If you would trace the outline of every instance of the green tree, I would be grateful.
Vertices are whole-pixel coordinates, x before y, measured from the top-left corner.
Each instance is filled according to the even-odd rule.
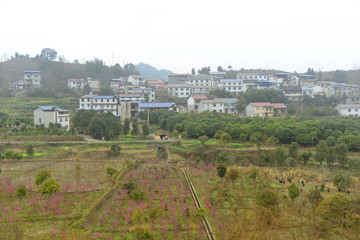
[[[196,75],[196,72],[194,68],[192,68],[191,73],[192,75]]]
[[[326,157],[326,161],[329,167],[332,167],[335,161],[335,151],[334,147],[329,147],[328,149],[328,153]]]
[[[216,170],[217,168],[218,175],[221,179],[222,178],[226,175],[227,167],[223,164],[219,164],[218,166],[217,164]]]
[[[288,192],[290,199],[291,197],[292,203],[296,197],[297,198],[300,194],[299,186],[298,188],[293,182],[288,188]]]
[[[275,151],[273,155],[274,160],[277,167],[281,167],[284,166],[285,161],[286,159],[286,155],[284,150],[280,147],[278,147]]]
[[[28,144],[30,145],[27,145],[26,152],[27,150],[27,155],[29,156],[33,156],[35,152],[34,149],[33,145],[32,144]]]
[[[99,91],[99,95],[106,96],[112,96],[114,95],[114,91],[113,88],[112,88],[109,86],[104,85],[100,87]]]
[[[57,52],[53,49],[49,48],[45,48],[43,49],[42,50],[40,56],[41,60],[55,60],[57,56]]]
[[[205,144],[209,139],[209,137],[205,135],[204,135],[200,137],[199,136],[199,140],[202,145],[206,145]]]
[[[234,182],[238,177],[239,179],[239,172],[237,168],[230,168],[229,173],[228,171],[228,175],[232,182]]]
[[[125,136],[129,133],[130,129],[130,120],[127,118],[125,118],[123,130],[123,132]]]
[[[54,178],[50,177],[51,178],[48,178],[42,183],[40,188],[40,192],[44,194],[50,194],[54,192],[60,191],[60,186],[56,181]]]
[[[338,191],[344,190],[349,187],[351,187],[354,183],[354,181],[350,173],[346,171],[342,171],[335,174],[332,179],[334,184],[340,190]]]
[[[48,170],[44,170],[40,171],[36,174],[35,179],[35,184],[39,186],[40,185],[46,180],[46,179],[51,178],[51,172]]]
[[[142,133],[145,138],[150,134],[150,132],[149,127],[147,123],[143,123],[145,124],[142,124]]]
[[[303,162],[305,167],[307,166],[308,161],[309,161],[312,154],[309,150],[308,152],[303,152],[302,155]]]
[[[307,195],[307,197],[310,203],[313,215],[313,222],[316,227],[315,220],[316,210],[319,205],[324,199],[322,195],[321,196],[321,191],[319,190],[317,186],[315,186],[315,187],[312,191],[311,189]]]
[[[27,192],[26,186],[25,185],[21,185],[19,186],[18,187],[17,192],[17,196],[19,199],[26,196]]]
[[[315,160],[318,161],[322,166],[322,164],[326,159],[328,155],[328,148],[327,144],[325,140],[321,140],[316,147],[315,152]]]
[[[225,71],[222,66],[218,66],[217,69],[218,72],[225,72]]]
[[[298,154],[299,144],[296,142],[292,142],[289,148],[288,155],[293,158],[296,159],[298,158]]]
[[[95,138],[98,139],[102,139],[103,136],[107,140],[111,140],[109,139],[116,138],[121,132],[121,125],[118,119],[111,113],[109,112],[105,114],[96,114],[91,120],[88,129],[89,133]]]
[[[214,89],[209,91],[209,94],[212,95],[213,95],[219,98],[232,98],[235,96],[232,93],[227,91],[223,88],[216,88]]]
[[[112,155],[116,156],[120,155],[121,147],[117,144],[112,144],[111,147],[110,151]]]
[[[131,132],[132,136],[136,136],[138,134],[139,130],[138,126],[138,122],[136,118],[133,118],[131,123],[132,127],[132,128]]]
[[[274,208],[278,206],[279,202],[279,198],[277,193],[273,190],[269,188],[265,188],[256,195],[256,203],[260,206],[267,208]]]
[[[96,111],[94,110],[89,110],[81,109],[77,111],[71,119],[72,121],[72,126],[78,130],[82,133],[86,133],[88,127],[93,116],[96,115]]]
[[[224,133],[221,134],[220,139],[221,140],[226,141],[230,141],[231,139],[231,138],[230,134],[224,132]]]
[[[127,190],[130,192],[131,191],[135,189],[135,186],[132,180],[131,180],[127,182],[123,184],[123,185],[122,189]]]
[[[111,177],[112,180],[113,175],[117,173],[118,171],[115,169],[111,167],[107,167],[106,169],[106,173]]]
[[[345,169],[345,164],[346,164],[348,159],[347,156],[348,152],[348,148],[346,144],[344,143],[339,143],[341,144],[336,144],[334,149],[335,155],[335,157],[340,164],[342,165],[343,169]]]

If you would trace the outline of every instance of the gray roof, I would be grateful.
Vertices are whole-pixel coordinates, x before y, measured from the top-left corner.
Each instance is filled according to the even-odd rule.
[[[284,86],[283,89],[285,91],[302,91],[302,88],[299,86]]]
[[[338,108],[344,108],[342,109],[351,108],[359,108],[360,110],[360,104],[339,104],[335,107]]]
[[[189,78],[192,80],[208,80],[212,79],[212,76],[210,75],[206,75],[202,74],[204,75],[193,75]]]
[[[170,84],[169,83],[168,88],[191,88],[191,85],[183,84]]]
[[[218,100],[223,102],[226,103],[230,104],[235,103],[239,100],[236,98],[216,98],[213,100]]]

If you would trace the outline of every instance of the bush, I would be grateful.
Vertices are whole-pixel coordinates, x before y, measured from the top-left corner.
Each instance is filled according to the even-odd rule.
[[[150,229],[136,228],[135,231],[136,235],[136,239],[139,240],[155,240],[155,238],[151,233],[149,230]]]
[[[130,194],[130,198],[135,201],[138,202],[146,200],[148,197],[148,195],[144,192],[139,190],[137,191],[131,192]]]
[[[274,136],[270,136],[266,141],[265,144],[268,145],[277,145],[279,144],[279,140],[275,137]]]
[[[239,176],[239,172],[237,168],[231,168],[229,171],[228,175],[232,182],[238,178]]]
[[[225,133],[223,133],[222,135],[221,133],[220,140],[226,141],[230,141],[232,139],[230,135],[231,134]]]
[[[267,208],[271,208],[276,207],[279,203],[279,198],[276,192],[273,190],[269,188],[266,188],[259,192],[256,197],[256,201],[258,205]]]
[[[206,145],[205,144],[209,139],[209,137],[205,135],[200,137],[199,136],[199,140],[202,145]]]
[[[355,171],[360,171],[360,159],[349,159],[348,162],[350,169],[354,170]]]
[[[44,194],[52,193],[55,192],[60,191],[60,185],[56,182],[54,178],[51,177],[47,179],[41,184],[40,192]]]
[[[289,197],[290,197],[293,202],[294,200],[294,199],[298,197],[300,193],[299,187],[298,187],[293,183],[288,187],[288,191]]]
[[[250,174],[250,178],[254,180],[256,180],[257,176],[257,172],[256,169],[252,169]]]
[[[107,174],[111,176],[111,177],[118,172],[117,170],[111,167],[107,167],[106,170]]]
[[[345,171],[340,171],[342,172],[339,172],[333,176],[333,182],[335,186],[340,190],[338,191],[344,190],[349,187],[351,187],[354,183],[354,181],[350,173]]]
[[[217,164],[216,170],[217,168],[218,176],[222,178],[226,175],[226,173],[227,167],[223,164],[219,164],[218,166]]]
[[[132,182],[131,180],[123,184],[123,188],[124,190],[128,190],[130,192],[135,189],[135,184],[134,186],[133,180]]]
[[[51,177],[51,172],[48,170],[41,170],[43,171],[39,171],[36,175],[35,184],[39,186],[40,185],[47,179]]]
[[[19,186],[18,187],[17,192],[17,196],[20,200],[21,197],[25,197],[27,193],[27,190],[25,185],[21,185]]]
[[[112,155],[116,156],[120,155],[121,147],[117,144],[113,144],[111,145],[111,149],[110,151]]]
[[[33,156],[35,152],[34,149],[33,145],[32,144],[28,144],[30,145],[27,145],[26,152],[27,150],[27,155],[29,156]]]
[[[241,142],[245,142],[247,139],[247,135],[245,133],[241,133],[243,134],[240,134],[239,139]]]

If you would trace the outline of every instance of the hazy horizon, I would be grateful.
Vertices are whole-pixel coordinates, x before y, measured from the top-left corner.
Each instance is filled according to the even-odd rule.
[[[193,67],[197,69],[208,65],[215,72],[218,65],[226,68],[230,65],[235,69],[274,69],[278,70],[304,72],[310,67],[317,71],[360,69],[360,35],[356,31],[359,18],[360,1],[349,0],[341,4],[337,1],[311,0],[295,1],[277,0],[273,1],[257,0],[249,2],[226,0],[221,2],[209,1],[188,1],[174,2],[162,0],[122,2],[107,0],[101,2],[80,0],[76,1],[49,2],[44,0],[26,1],[0,0],[0,19],[2,23],[2,36],[0,47],[0,60],[8,58],[16,52],[33,56],[40,53],[43,48],[52,48],[71,62],[76,59],[82,62],[96,58],[103,59],[108,66],[114,63],[146,63],[158,69],[167,69],[177,73],[189,73]]]

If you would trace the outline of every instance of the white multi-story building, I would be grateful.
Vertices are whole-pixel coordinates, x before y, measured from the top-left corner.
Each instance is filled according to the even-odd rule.
[[[336,106],[336,108],[341,116],[360,116],[359,114],[360,112],[360,104],[340,104]]]
[[[110,86],[114,91],[116,93],[124,93],[125,91],[125,82],[126,80],[122,78],[118,78],[120,79],[112,79],[110,82]]]
[[[140,94],[142,97],[146,99],[150,102],[155,101],[155,90],[151,88],[137,87],[130,87],[128,91],[129,94]]]
[[[83,89],[86,84],[85,80],[83,79],[68,79],[67,82],[67,86],[68,88],[77,89]]]
[[[93,79],[90,77],[87,78],[87,83],[90,87],[92,89],[99,89],[100,85],[100,80],[98,79]]]
[[[143,86],[145,82],[145,77],[141,75],[130,75],[127,80],[129,82],[136,86]]]
[[[338,83],[332,83],[325,87],[325,94],[328,96],[332,96],[339,99],[345,96],[347,96],[351,95],[352,92],[355,91],[359,90],[359,86],[354,84]]]
[[[118,115],[118,98],[115,96],[94,96],[92,99],[92,109],[100,113],[104,113],[109,112],[113,113],[115,116]]]
[[[88,110],[92,109],[92,100],[95,95],[85,95],[81,97],[80,96],[79,103],[79,109],[84,109]]]
[[[249,74],[237,74],[237,79],[240,79],[244,81],[245,82],[249,81],[262,80],[268,80],[268,76],[266,75]]]
[[[145,98],[141,97],[141,95],[137,94],[120,94],[119,97],[118,113],[120,116],[121,120],[123,120],[126,118],[130,119],[137,116],[139,111],[138,103],[140,103],[145,102]]]
[[[210,72],[210,74],[214,80],[224,79],[226,74],[226,72]]]
[[[238,95],[242,92],[244,92],[246,91],[246,87],[247,86],[243,85],[243,80],[239,79],[221,79],[220,81],[219,79],[218,87],[221,88],[225,89],[227,91]]]
[[[214,86],[215,84],[214,79],[209,75],[192,75],[189,80],[186,81],[187,86],[188,85],[191,85],[193,87],[199,87]]]
[[[54,124],[58,123],[62,126],[61,127],[67,130],[69,130],[70,126],[70,118],[69,111],[55,106],[40,106],[34,109],[34,125],[40,125],[44,124],[45,127],[48,127],[50,123]]]
[[[191,87],[190,85],[182,84],[171,84],[167,86],[168,94],[168,95],[173,97],[184,98],[188,98],[192,93]]]
[[[198,109],[198,105],[201,100],[207,100],[208,98],[204,95],[191,95],[187,100],[187,107],[189,111],[193,111],[193,110],[197,111]]]
[[[198,107],[198,113],[202,112],[207,111],[205,112],[222,113],[236,113],[236,104],[238,100],[237,98],[216,98],[218,99],[210,100],[203,100],[199,102]]]
[[[40,88],[41,86],[41,71],[24,71],[24,84],[30,87]]]

